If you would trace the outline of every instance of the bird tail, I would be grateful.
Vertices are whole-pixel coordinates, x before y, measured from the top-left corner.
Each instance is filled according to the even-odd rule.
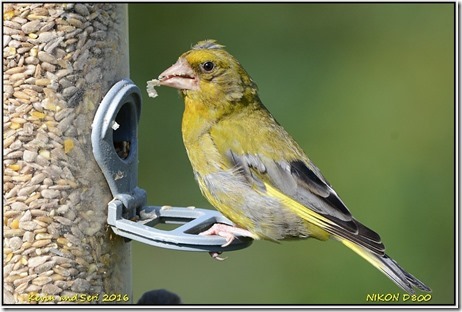
[[[384,253],[385,249],[378,234],[363,225],[356,220],[352,219],[357,230],[355,232],[346,228],[345,222],[339,221],[339,219],[318,213],[314,210],[310,209],[282,193],[270,185],[265,183],[267,193],[275,197],[280,199],[301,218],[327,232],[338,240],[361,256],[387,276],[401,288],[410,294],[415,294],[414,287],[426,292],[431,292],[431,289],[402,268],[391,258]]]
[[[419,280],[409,273],[404,270],[397,262],[385,254],[386,255],[379,255],[372,252],[363,247],[360,246],[355,243],[343,238],[338,238],[342,243],[354,251],[382,272],[387,276],[395,283],[404,290],[410,294],[415,294],[414,287],[426,292],[431,292],[431,289]]]

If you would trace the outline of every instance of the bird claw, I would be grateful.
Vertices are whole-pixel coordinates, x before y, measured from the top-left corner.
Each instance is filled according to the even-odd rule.
[[[222,261],[226,260],[229,257],[220,257],[219,255],[223,253],[221,252],[209,252],[210,256],[215,260]]]

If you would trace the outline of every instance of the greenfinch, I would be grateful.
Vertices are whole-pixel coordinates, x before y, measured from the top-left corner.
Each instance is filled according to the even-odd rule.
[[[367,260],[408,293],[414,293],[414,287],[430,293],[430,288],[399,266],[397,262],[385,254],[385,248],[379,235],[355,219],[337,194],[318,169],[305,154],[300,147],[275,119],[260,100],[255,83],[238,61],[213,39],[199,42],[179,57],[177,62],[161,74],[156,82],[162,86],[177,88],[184,99],[185,106],[182,122],[182,137],[194,174],[202,193],[214,207],[233,222],[235,226],[215,224],[201,235],[219,235],[226,238],[228,244],[237,236],[247,236],[252,238],[276,241],[287,239],[315,238],[321,240],[335,238]]]

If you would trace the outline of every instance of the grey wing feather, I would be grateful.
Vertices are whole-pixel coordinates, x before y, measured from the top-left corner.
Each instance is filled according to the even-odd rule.
[[[378,255],[384,255],[384,246],[379,235],[353,218],[351,214],[345,205],[336,193],[320,173],[318,169],[312,165],[312,170],[304,161],[300,160],[288,162],[284,160],[276,161],[257,155],[243,154],[245,155],[239,155],[229,150],[227,154],[230,160],[251,183],[259,189],[264,190],[265,186],[261,178],[262,175],[283,193],[310,209],[322,215],[338,226],[328,228],[331,233],[346,238],[367,248]]]

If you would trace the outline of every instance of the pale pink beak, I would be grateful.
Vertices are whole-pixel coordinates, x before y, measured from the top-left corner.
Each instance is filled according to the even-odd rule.
[[[191,67],[184,58],[180,57],[177,62],[160,74],[158,78],[160,85],[167,86],[175,88],[182,90],[197,90],[199,87],[199,81],[197,76]]]

